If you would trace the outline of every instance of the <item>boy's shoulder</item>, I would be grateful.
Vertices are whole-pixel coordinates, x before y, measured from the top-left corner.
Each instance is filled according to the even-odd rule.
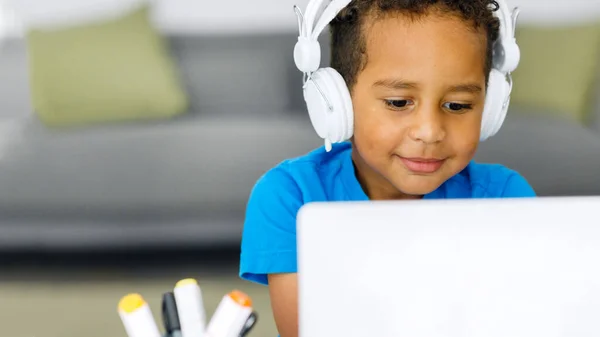
[[[333,166],[337,166],[342,165],[344,161],[351,158],[352,145],[348,142],[342,142],[344,143],[333,144],[331,151],[327,152],[323,146],[317,148],[303,155],[287,159],[281,162],[272,169],[276,170],[280,169],[292,173],[299,171],[314,170],[321,171],[325,169],[329,169]]]
[[[304,188],[303,182],[326,182],[330,176],[338,173],[347,162],[351,160],[351,144],[346,142],[333,145],[332,150],[328,152],[322,147],[317,148],[303,155],[287,159],[282,161],[275,166],[264,173],[257,182],[255,186],[264,185],[268,185],[275,188],[289,187],[290,184],[295,183],[300,188]]]
[[[524,197],[535,196],[535,193],[527,180],[519,173],[515,170],[504,165],[493,163],[480,163],[473,161],[460,173],[448,181],[457,183],[456,182],[469,185],[472,191],[474,197]]]

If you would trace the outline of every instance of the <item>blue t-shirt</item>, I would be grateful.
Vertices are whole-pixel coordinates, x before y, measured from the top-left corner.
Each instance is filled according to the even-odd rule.
[[[302,205],[312,202],[335,201],[367,201],[368,197],[363,190],[355,175],[351,154],[351,144],[347,142],[334,145],[330,153],[320,148],[298,158],[287,160],[270,170],[260,178],[252,190],[247,207],[241,247],[240,276],[244,279],[267,285],[267,274],[297,272],[296,230],[296,215]],[[480,164],[471,162],[465,169],[444,183],[436,190],[423,198],[487,198],[534,197],[535,193],[526,180],[516,172],[498,164]]]

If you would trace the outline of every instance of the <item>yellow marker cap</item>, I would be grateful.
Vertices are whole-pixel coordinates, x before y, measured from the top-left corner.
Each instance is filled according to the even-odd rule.
[[[118,306],[118,310],[127,313],[131,313],[137,310],[147,303],[141,295],[136,293],[132,293],[125,296],[120,300]]]
[[[252,302],[250,297],[246,294],[238,290],[231,291],[228,295],[233,301],[240,305],[244,307],[252,307]]]
[[[180,287],[188,285],[198,285],[198,283],[196,279],[190,278],[186,278],[188,279],[183,279],[177,282],[175,286],[176,287]]]

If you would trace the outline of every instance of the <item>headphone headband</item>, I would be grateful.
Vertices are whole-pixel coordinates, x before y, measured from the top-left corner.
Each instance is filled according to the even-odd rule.
[[[321,16],[317,22],[314,28],[312,38],[317,39],[330,22],[334,20],[337,15],[346,7],[347,7],[351,0],[330,0],[330,2],[324,10]]]
[[[297,6],[293,6],[298,17],[299,31],[298,42],[294,49],[294,58],[297,68],[306,74],[310,74],[318,69],[320,65],[321,51],[318,41],[319,36],[328,24],[336,17],[339,12],[349,4],[352,0],[310,0],[304,14],[301,11]]]
[[[498,4],[498,10],[494,12],[496,16],[500,21],[500,37],[504,40],[511,38],[514,36],[513,22],[511,13],[507,4],[505,0],[495,0]]]
[[[299,39],[301,50],[295,51],[296,65],[303,72],[308,73],[316,71],[319,67],[321,54],[317,41],[320,35],[326,27],[352,0],[310,0],[303,15],[297,7],[294,7],[299,17]],[[495,44],[494,51],[494,68],[506,74],[508,74],[516,69],[520,60],[520,49],[516,43],[515,36],[516,21],[518,17],[519,12],[517,7],[513,12],[510,11],[506,0],[496,0],[499,9],[494,12],[500,23],[500,32],[499,37]]]
[[[311,0],[308,4],[303,19],[303,34],[300,36],[316,40],[326,27],[337,15],[341,10],[347,6],[353,0]]]
[[[500,35],[494,46],[494,58],[493,62],[494,68],[506,74],[509,74],[516,69],[520,61],[520,49],[517,44],[515,36],[516,24],[520,9],[516,8],[511,12],[506,1],[507,0],[495,0],[498,4],[498,10],[494,12],[500,23]]]

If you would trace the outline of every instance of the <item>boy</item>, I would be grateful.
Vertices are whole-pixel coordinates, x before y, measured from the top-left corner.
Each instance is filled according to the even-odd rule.
[[[330,25],[332,37],[332,67],[342,75],[351,93],[354,113],[354,134],[349,142],[334,145],[330,152],[318,149],[304,156],[282,162],[259,179],[250,196],[243,233],[240,274],[244,279],[268,285],[276,325],[282,337],[296,337],[298,332],[297,308],[296,215],[300,207],[308,202],[442,198],[532,197],[536,195],[524,178],[517,173],[499,165],[484,165],[471,162],[479,142],[482,117],[489,75],[492,65],[492,46],[499,33],[499,23],[492,13],[496,4],[493,0],[353,0]]]

